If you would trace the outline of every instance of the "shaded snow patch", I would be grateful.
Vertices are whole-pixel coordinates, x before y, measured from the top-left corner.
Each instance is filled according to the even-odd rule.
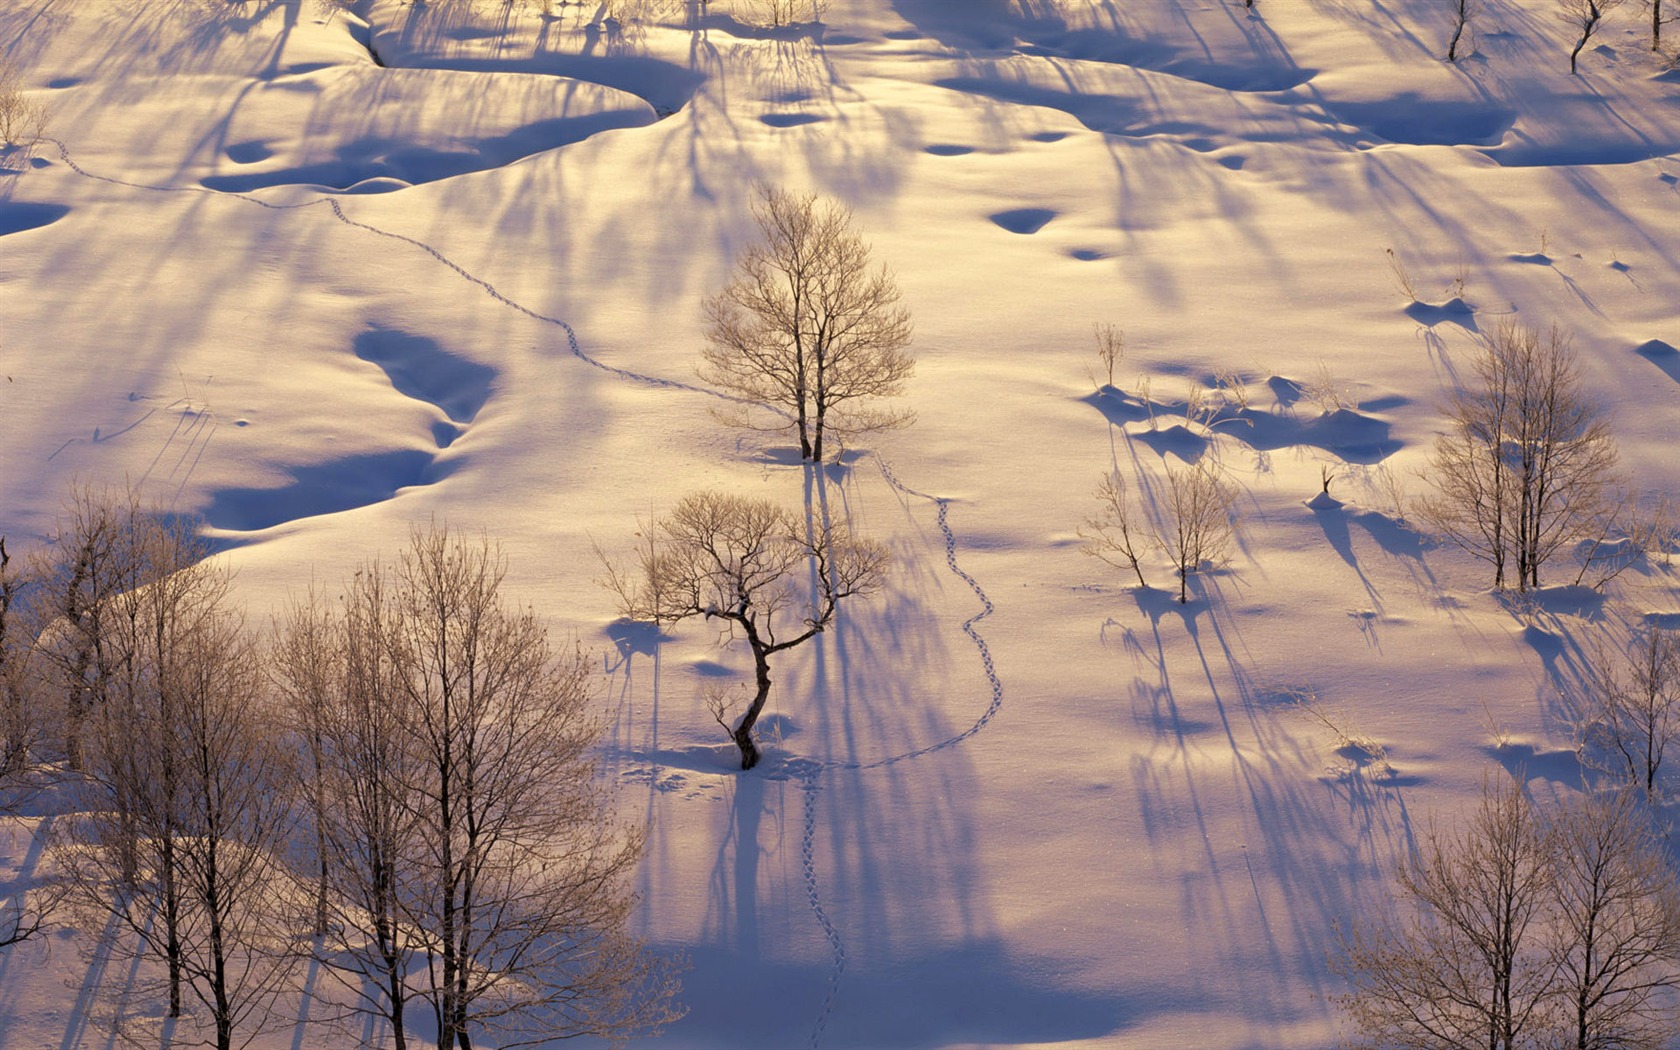
[[[997,225],[1012,233],[1024,235],[1036,234],[1059,214],[1055,210],[1040,208],[1021,208],[995,213],[988,217]]]

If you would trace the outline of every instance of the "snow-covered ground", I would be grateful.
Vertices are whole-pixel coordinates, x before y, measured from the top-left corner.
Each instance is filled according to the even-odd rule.
[[[1383,469],[1413,492],[1477,336],[1508,316],[1573,332],[1588,387],[1607,409],[1626,471],[1643,492],[1680,486],[1672,428],[1680,386],[1680,75],[1663,71],[1631,6],[1585,49],[1577,78],[1551,0],[1487,0],[1467,59],[1444,63],[1450,4],[1423,0],[876,0],[831,0],[820,26],[758,29],[744,0],[558,3],[548,18],[535,0],[5,0],[0,50],[50,114],[50,140],[5,157],[0,186],[0,530],[16,548],[43,540],[73,480],[133,480],[147,496],[206,517],[258,622],[313,580],[335,581],[431,519],[492,533],[510,555],[512,590],[597,653],[612,721],[603,759],[625,813],[652,825],[636,929],[662,950],[686,952],[685,1017],[651,1045],[688,1048],[1067,1046],[1324,1047],[1336,1041],[1334,929],[1383,904],[1394,861],[1422,829],[1466,810],[1489,769],[1520,769],[1537,793],[1571,790],[1577,775],[1562,694],[1596,641],[1645,616],[1677,612],[1674,573],[1642,564],[1597,596],[1564,590],[1508,601],[1477,562],[1419,539],[1384,492]],[[706,297],[756,235],[749,207],[758,181],[838,197],[898,279],[916,322],[915,426],[863,441],[839,468],[806,473],[780,448],[724,430],[695,374]],[[886,591],[846,609],[840,629],[780,659],[763,766],[741,775],[700,693],[749,665],[701,626],[656,641],[620,627],[591,545],[626,549],[637,523],[701,487],[842,506],[896,557]],[[1178,606],[1159,558],[1144,592],[1079,549],[1096,482],[1117,465],[1142,489],[1196,456],[1216,456],[1243,488],[1236,557]],[[105,1047],[132,978],[96,953],[99,930],[68,931],[0,954],[0,1049]],[[1250,420],[1210,432],[1184,419],[1190,391],[1224,372],[1246,380]],[[1128,354],[1105,391],[1091,335],[1104,321],[1124,328]],[[0,840],[0,883],[39,856],[22,832]],[[336,1045],[301,1025],[262,1037],[262,1048]],[[1340,507],[1307,507],[1328,464]],[[1329,385],[1344,406],[1328,413],[1301,389]],[[1387,248],[1422,302],[1402,293]]]

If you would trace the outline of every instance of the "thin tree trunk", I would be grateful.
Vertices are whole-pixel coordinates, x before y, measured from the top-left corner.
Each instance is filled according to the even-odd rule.
[[[179,936],[179,894],[174,872],[175,867],[174,844],[171,836],[167,831],[163,838],[160,862],[163,897],[164,918],[166,929],[166,958],[168,974],[169,998],[168,1017],[177,1018],[181,1016],[182,1006],[181,983],[182,977],[183,951]]]

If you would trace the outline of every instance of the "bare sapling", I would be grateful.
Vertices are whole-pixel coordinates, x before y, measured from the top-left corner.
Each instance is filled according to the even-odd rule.
[[[1180,584],[1178,600],[1182,604],[1188,601],[1187,589],[1189,577],[1226,558],[1235,539],[1236,492],[1214,469],[1204,465],[1168,468],[1162,529],[1158,537],[1159,543],[1175,567]]]
[[[1114,388],[1116,366],[1124,360],[1124,333],[1111,323],[1100,323],[1095,326],[1094,331],[1098,360],[1102,364],[1106,378],[1103,386]]]
[[[1388,509],[1396,524],[1406,525],[1411,498],[1407,490],[1405,480],[1401,474],[1386,462],[1364,472],[1363,481],[1368,490]]]
[[[1344,384],[1335,376],[1327,362],[1321,360],[1316,367],[1312,377],[1302,385],[1304,395],[1317,406],[1323,415],[1330,415],[1347,407],[1350,401],[1350,397]]]
[[[13,68],[0,57],[0,147],[28,147],[33,145],[45,134],[48,114],[45,106],[31,99],[19,85],[19,77]]]
[[[1220,370],[1215,373],[1215,382],[1227,404],[1234,404],[1238,410],[1246,412],[1250,406],[1250,394],[1245,376],[1238,370]]]
[[[1100,507],[1099,511],[1080,528],[1079,535],[1085,541],[1082,549],[1084,553],[1117,568],[1130,569],[1136,576],[1140,589],[1148,586],[1141,569],[1140,552],[1149,541],[1149,532],[1139,519],[1139,511],[1123,475],[1117,470],[1104,476],[1094,493]]]
[[[1418,303],[1419,299],[1409,272],[1392,247],[1384,248],[1386,260],[1391,273],[1399,289],[1409,301]]]

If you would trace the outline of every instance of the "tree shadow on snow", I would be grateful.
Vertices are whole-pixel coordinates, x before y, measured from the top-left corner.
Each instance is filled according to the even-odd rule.
[[[1338,754],[1338,767],[1321,773],[1323,735],[1295,714],[1293,696],[1258,686],[1250,670],[1259,658],[1246,647],[1218,576],[1202,579],[1203,599],[1183,607],[1165,592],[1138,592],[1138,610],[1147,626],[1141,629],[1112,625],[1104,633],[1132,663],[1132,716],[1153,731],[1152,742],[1132,756],[1133,783],[1152,864],[1162,877],[1179,879],[1180,919],[1190,954],[1218,961],[1211,974],[1236,965],[1255,976],[1240,992],[1210,984],[1197,990],[1212,1010],[1226,1009],[1250,1019],[1256,1031],[1273,1031],[1306,1018],[1297,989],[1302,982],[1321,996],[1337,989],[1326,968],[1326,932],[1358,914],[1372,894],[1385,889],[1395,859],[1411,844],[1411,821],[1402,792],[1410,779],[1386,774],[1376,763],[1351,761]],[[1239,806],[1240,841],[1232,842],[1231,805]]]

